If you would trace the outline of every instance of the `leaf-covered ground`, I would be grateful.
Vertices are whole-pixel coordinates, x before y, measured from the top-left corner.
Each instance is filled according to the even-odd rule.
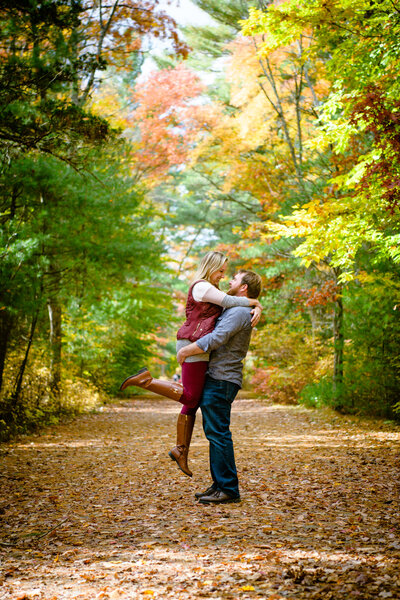
[[[400,428],[377,421],[358,421],[326,412],[309,411],[299,407],[277,407],[246,398],[235,400],[232,421],[243,502],[219,507],[200,505],[194,501],[194,492],[208,487],[208,448],[198,419],[189,460],[195,474],[192,480],[180,473],[167,454],[174,441],[174,428],[178,405],[151,397],[117,402],[100,412],[1,448],[1,564],[0,599],[24,600],[157,598],[262,599],[331,600],[400,598],[399,462]]]

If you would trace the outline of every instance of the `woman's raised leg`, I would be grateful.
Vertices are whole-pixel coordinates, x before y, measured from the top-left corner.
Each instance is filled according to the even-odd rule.
[[[130,386],[137,386],[168,398],[184,403],[184,399],[182,398],[184,390],[182,385],[178,383],[166,381],[165,380],[153,379],[150,373],[146,367],[143,367],[140,371],[124,380],[120,387],[121,392]]]

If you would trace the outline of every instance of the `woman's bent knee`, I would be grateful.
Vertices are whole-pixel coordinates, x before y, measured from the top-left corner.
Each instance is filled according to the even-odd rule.
[[[182,397],[181,398],[181,402],[186,406],[191,409],[196,408],[199,404],[202,394],[202,390],[196,393],[191,393],[186,390],[185,390]]]

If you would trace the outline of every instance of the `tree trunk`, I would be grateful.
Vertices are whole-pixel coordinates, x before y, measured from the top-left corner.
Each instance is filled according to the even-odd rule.
[[[57,396],[60,390],[61,376],[62,339],[62,311],[58,296],[53,296],[48,301],[48,309],[50,328],[50,351],[51,355],[50,364],[50,388],[53,394]]]
[[[343,312],[343,287],[339,284],[337,284],[338,288],[337,297],[335,304],[333,327],[334,337],[334,362],[333,385],[333,396],[335,407],[340,407],[342,403],[343,389],[343,375],[344,345],[343,322],[344,317]],[[338,273],[336,273],[336,278],[338,277]]]
[[[17,377],[12,395],[12,400],[14,407],[18,403],[21,391],[22,385],[23,380],[28,359],[30,350],[32,345],[37,322],[38,320],[39,311],[37,311],[32,318],[32,320],[28,342],[24,358],[21,364]]]
[[[4,374],[5,362],[8,346],[13,324],[12,319],[7,310],[7,309],[0,311],[0,393],[2,388]]]

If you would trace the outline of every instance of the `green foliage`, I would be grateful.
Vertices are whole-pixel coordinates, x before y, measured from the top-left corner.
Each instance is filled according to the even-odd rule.
[[[50,393],[48,383],[50,375],[48,368],[43,366],[43,353],[44,347],[42,346],[31,359],[22,388],[21,394],[17,405],[12,400],[12,391],[10,385],[17,375],[16,370],[23,357],[18,351],[14,351],[10,354],[6,371],[6,383],[3,396],[0,402],[0,441],[6,441],[14,436],[28,433],[40,428],[56,424],[61,420],[72,418],[84,412],[96,410],[106,401],[106,397],[85,379],[69,378],[64,380],[59,394],[55,396]]]
[[[324,328],[314,332],[314,335],[310,335],[307,320],[299,315],[289,314],[284,320],[272,323],[268,314],[266,328],[252,336],[255,355],[254,362],[258,365],[251,380],[255,390],[273,402],[284,403],[296,403],[302,395],[304,389],[308,386],[327,376],[332,376],[332,352],[331,343],[327,344],[325,340],[330,319],[324,324]],[[269,312],[271,305],[264,300]]]
[[[399,110],[400,14],[393,2],[296,0],[281,3],[195,0],[214,20],[215,26],[184,29],[192,49],[191,68],[216,74],[196,109],[201,129],[198,141],[186,137],[172,90],[170,106],[180,138],[175,150],[182,157],[151,192],[139,186],[134,171],[145,177],[135,139],[130,146],[118,139],[107,122],[89,111],[84,101],[107,57],[122,109],[132,108],[132,91],[144,56],[132,42],[129,63],[118,57],[119,29],[106,32],[97,20],[87,29],[81,1],[4,2],[0,10],[0,137],[3,144],[0,159],[0,390],[3,384],[0,418],[10,433],[63,414],[60,391],[83,381],[107,392],[116,392],[123,378],[149,362],[156,372],[174,372],[174,329],[171,288],[181,297],[188,284],[183,274],[208,248],[219,248],[230,256],[229,268],[251,267],[263,276],[264,319],[254,335],[253,384],[260,393],[277,402],[302,402],[309,406],[327,405],[339,410],[393,416],[399,409],[399,250],[400,147]],[[82,50],[84,43],[100,41],[99,34],[111,34],[98,56]],[[159,149],[166,137],[156,127],[146,132]],[[139,12],[136,33],[152,30]],[[165,36],[169,30],[160,20],[155,21],[155,31]],[[164,56],[158,60],[159,67],[173,66],[176,60]],[[102,98],[108,112],[114,112],[113,96]],[[239,28],[254,41],[253,50],[238,34]],[[344,321],[334,319],[334,305],[337,316],[343,299]],[[50,395],[45,388],[52,381],[57,383]],[[232,57],[229,74],[224,73],[228,57]],[[168,266],[164,258],[167,248],[171,257]],[[61,369],[61,383],[53,378]]]
[[[208,247],[214,248],[221,244],[234,246],[239,243],[243,231],[258,209],[258,202],[248,194],[239,190],[231,193],[226,193],[223,188],[223,177],[219,171],[220,166],[216,164],[210,175],[210,164],[203,170],[200,165],[195,170],[187,169],[182,172],[175,173],[171,181],[156,188],[152,193],[152,197],[157,205],[163,207],[161,227],[163,228],[171,244],[178,246],[183,254],[191,258],[204,254]]]
[[[332,89],[326,98],[314,98],[315,135],[303,145],[310,158],[302,164],[304,178],[309,178],[316,163],[310,159],[315,152],[328,165],[317,188],[304,187],[310,192],[299,201],[287,194],[280,222],[272,214],[266,229],[272,236],[292,238],[297,245],[293,252],[306,267],[333,268],[340,299],[344,289],[344,322],[336,322],[334,326],[336,363],[334,387],[329,386],[326,379],[308,384],[301,393],[302,400],[311,403],[326,403],[340,410],[391,415],[399,387],[396,314],[390,306],[397,306],[398,297],[399,225],[399,167],[398,86],[400,14],[392,0],[371,3],[364,0],[331,2],[290,0],[250,10],[250,18],[242,22],[242,33],[256,37],[260,60],[268,61],[274,52],[286,52],[307,37],[311,44],[301,58],[302,67],[313,75],[307,79],[307,87],[318,86],[318,74],[329,81]],[[344,356],[340,355],[344,338]],[[319,72],[312,67],[319,64]]]
[[[65,354],[70,370],[91,381],[100,389],[113,393],[117,392],[121,382],[127,375],[136,371],[140,368],[153,362],[153,356],[162,352],[157,341],[157,334],[171,322],[171,300],[169,290],[159,284],[155,284],[146,278],[141,282],[128,281],[117,289],[104,290],[101,298],[94,304],[87,303],[83,300],[74,298],[68,305],[65,327]],[[154,276],[158,278],[163,274],[154,272]]]
[[[332,6],[316,0],[312,2],[288,2],[269,6],[267,11],[253,10],[249,19],[243,26],[243,33],[252,35],[263,34],[266,40],[260,51],[261,55],[299,39],[307,28],[311,28],[314,37],[310,49],[311,55],[325,61],[327,72],[334,82],[333,90],[329,97],[317,107],[319,134],[307,145],[325,152],[329,148],[342,157],[342,163],[337,163],[336,175],[325,182],[332,187],[301,206],[297,205],[283,220],[283,225],[271,224],[271,231],[288,236],[304,238],[295,253],[308,265],[329,258],[330,264],[342,271],[340,278],[343,283],[353,278],[357,252],[366,244],[384,260],[389,257],[398,262],[399,225],[397,212],[392,209],[397,206],[398,155],[397,94],[398,84],[397,71],[400,57],[397,39],[400,26],[400,16],[391,2],[371,3],[360,0],[354,3],[339,2]],[[353,154],[349,152],[353,144]]]
[[[334,399],[332,381],[332,377],[322,377],[318,382],[307,384],[300,393],[298,399],[299,403],[304,405],[308,408],[321,408],[325,406],[329,406],[333,408],[337,408],[334,403]]]
[[[331,381],[325,377],[314,383],[307,385],[300,394],[299,401],[308,406],[329,406],[337,410],[348,413],[362,413],[391,418],[396,418],[398,394],[400,387],[400,336],[397,306],[399,287],[394,276],[380,276],[376,272],[370,275],[363,275],[364,286],[358,280],[348,286],[345,297],[346,320],[344,333],[345,337],[345,363],[343,387],[339,403],[334,396]]]
[[[0,11],[1,32],[0,37],[0,137],[8,153],[35,149],[47,153],[54,154],[75,163],[82,150],[82,144],[94,144],[107,139],[110,130],[107,122],[83,109],[69,93],[78,80],[87,77],[94,69],[102,69],[105,65],[101,58],[86,54],[78,57],[71,42],[83,9],[81,1],[73,2],[50,0],[44,3],[35,1],[3,2]],[[73,146],[76,152],[70,154]]]
[[[193,2],[212,17],[216,21],[232,28],[239,30],[239,20],[247,17],[247,6],[240,0],[193,0]],[[252,4],[252,2],[247,4]]]
[[[132,148],[119,138],[106,120],[90,112],[86,102],[99,72],[105,68],[107,58],[117,70],[123,64],[130,66],[130,73],[121,79],[133,86],[144,58],[139,50],[141,35],[147,34],[171,38],[176,53],[185,54],[187,49],[176,33],[173,20],[151,7],[140,8],[128,18],[127,7],[115,3],[114,10],[102,5],[92,12],[79,0],[23,0],[17,3],[6,0],[0,7],[0,190],[0,419],[10,433],[23,431],[39,422],[46,423],[65,412],[77,411],[79,391],[70,392],[77,384],[83,396],[91,394],[90,380],[100,389],[115,391],[124,375],[140,361],[149,358],[156,336],[169,319],[170,293],[163,285],[154,283],[166,276],[163,241],[153,221],[154,213],[145,200],[145,190],[140,188],[132,172]],[[124,21],[124,53],[120,50],[121,32],[118,22]],[[126,106],[130,99],[121,94]]]
[[[363,286],[355,283],[351,285],[346,296],[346,306],[349,317],[346,322],[345,335],[347,347],[346,354],[344,403],[346,409],[392,418],[400,387],[400,326],[397,310],[399,291],[398,276],[388,275],[381,277],[373,272]]]
[[[150,350],[154,345],[152,336],[169,320],[167,309],[170,304],[169,292],[155,283],[165,269],[160,258],[163,249],[162,242],[157,240],[150,227],[152,212],[143,205],[141,193],[134,187],[126,165],[121,158],[128,150],[121,144],[104,154],[91,153],[91,175],[84,177],[69,166],[51,158],[44,159],[37,155],[22,158],[12,164],[4,180],[4,190],[8,181],[13,182],[18,201],[12,209],[13,194],[4,197],[4,207],[2,281],[13,280],[13,286],[2,285],[2,310],[0,320],[7,315],[12,319],[12,337],[9,344],[22,348],[30,326],[29,315],[38,315],[38,334],[44,342],[47,338],[49,325],[46,319],[46,303],[56,287],[63,314],[64,370],[91,381],[99,388],[115,392],[125,373],[150,356]],[[6,405],[13,396],[12,388],[4,391]],[[115,161],[117,151],[120,162]]]

